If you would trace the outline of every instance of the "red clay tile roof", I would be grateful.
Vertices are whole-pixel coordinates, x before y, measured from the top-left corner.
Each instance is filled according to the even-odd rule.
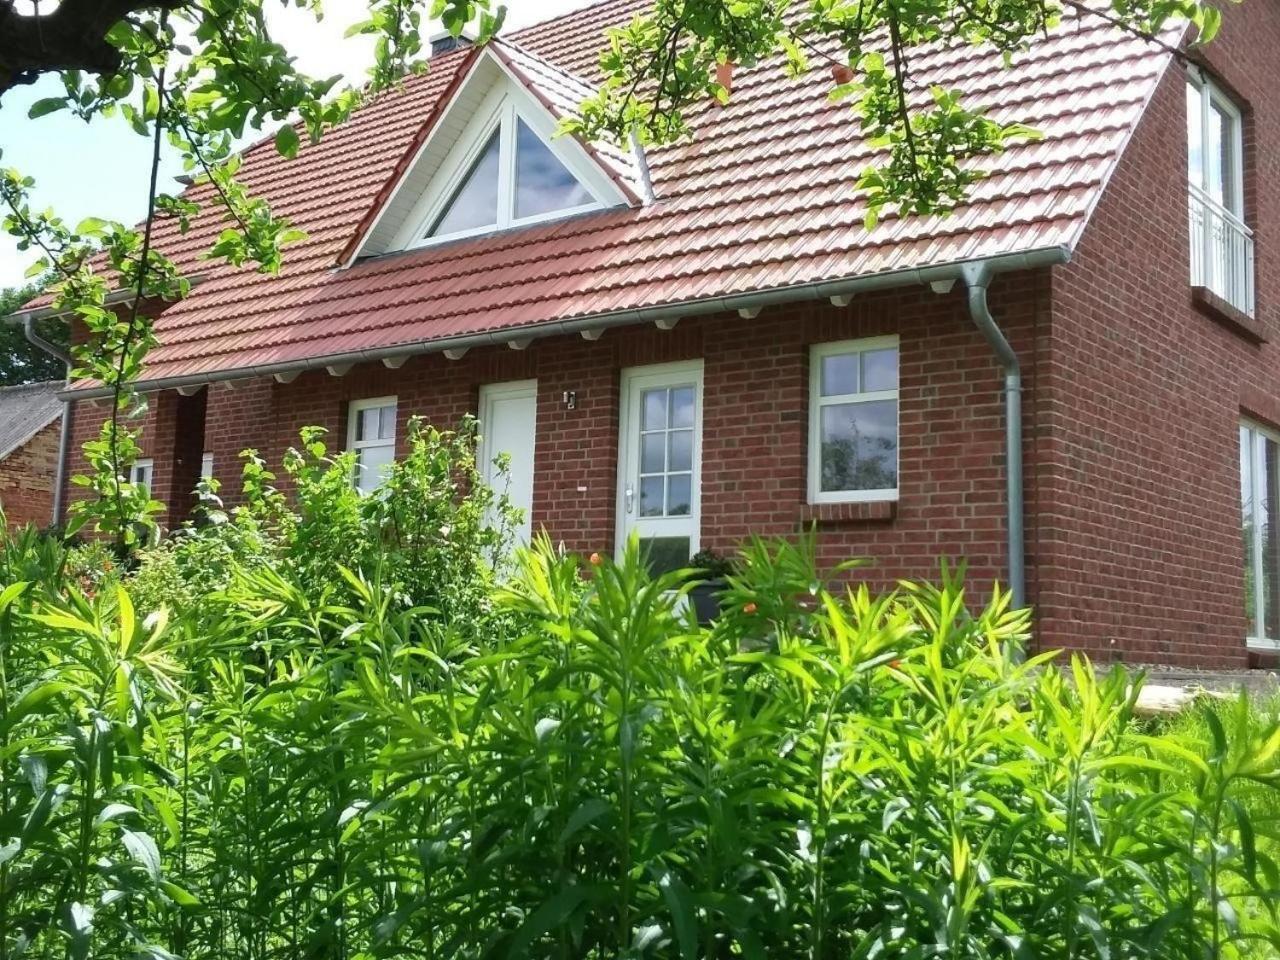
[[[335,266],[423,133],[424,126],[472,53],[462,49],[433,60],[429,74],[408,79],[401,90],[384,94],[290,162],[277,155],[270,139],[247,150],[240,178],[309,235],[289,250],[281,276],[263,276],[199,260],[222,223],[200,223],[185,237],[167,222],[158,233],[162,250],[207,278],[157,320],[158,345],[148,359],[144,381],[226,377],[233,371],[438,341],[446,338],[933,265],[1076,244],[1115,163],[1170,57],[1155,46],[1121,33],[1096,18],[1068,16],[1061,28],[1005,69],[990,51],[968,46],[922,49],[912,61],[926,98],[928,82],[961,87],[971,102],[990,104],[995,118],[1025,122],[1043,132],[1044,140],[1016,146],[989,162],[990,175],[974,188],[969,203],[947,218],[885,218],[872,233],[863,229],[864,204],[853,184],[873,151],[861,138],[848,107],[829,102],[830,74],[820,63],[797,81],[787,81],[773,62],[737,71],[731,103],[697,108],[691,117],[695,140],[647,151],[656,202],[359,262],[344,270]],[[597,6],[518,33],[501,49],[555,109],[564,110],[595,80],[603,29],[647,7],[650,0],[608,0]],[[606,162],[623,177],[625,150]],[[209,188],[196,186],[187,195],[205,201]]]

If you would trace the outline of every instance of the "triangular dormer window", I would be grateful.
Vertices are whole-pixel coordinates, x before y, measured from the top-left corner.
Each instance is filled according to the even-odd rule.
[[[556,137],[556,128],[591,91],[584,83],[511,44],[498,40],[472,53],[438,113],[427,121],[417,145],[404,157],[391,194],[369,216],[342,257],[343,262],[524,227],[602,209],[640,205],[646,196],[647,172],[640,155],[604,142],[586,142],[572,136]]]
[[[472,150],[444,165],[424,196],[428,209],[417,243],[431,243],[528,225],[596,209],[605,206],[570,168],[568,153],[563,159],[521,114],[513,97],[504,97],[481,135],[472,142]]]

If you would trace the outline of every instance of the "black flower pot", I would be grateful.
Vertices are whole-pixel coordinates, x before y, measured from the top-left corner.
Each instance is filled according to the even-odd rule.
[[[701,582],[696,585],[690,590],[688,595],[696,615],[697,621],[700,625],[708,625],[721,614],[720,595],[726,587],[725,581],[720,579],[714,579]]]

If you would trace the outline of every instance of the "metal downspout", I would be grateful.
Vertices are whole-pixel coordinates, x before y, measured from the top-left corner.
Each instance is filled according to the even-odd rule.
[[[63,511],[64,492],[71,439],[71,424],[73,412],[72,400],[66,399],[63,403],[58,452],[53,489],[51,517],[51,525],[58,528],[61,524]],[[35,317],[28,316],[24,320],[24,337],[34,346],[46,353],[62,361],[67,366],[67,382],[69,383],[73,360],[71,355],[37,333],[35,329]]]
[[[1008,584],[1014,608],[1023,608],[1026,603],[1022,429],[1021,414],[1022,375],[1019,360],[991,313],[988,301],[988,289],[992,274],[989,266],[980,262],[963,267],[963,277],[968,289],[968,305],[970,316],[993,350],[1002,366],[1004,375],[1007,533]]]

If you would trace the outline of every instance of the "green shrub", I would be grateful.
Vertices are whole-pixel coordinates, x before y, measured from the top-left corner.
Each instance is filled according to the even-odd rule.
[[[423,593],[467,574],[468,563],[431,553],[446,504],[420,510],[421,534],[389,542],[386,560],[349,573],[324,530],[295,533],[331,506],[354,534],[395,508],[346,499],[328,479],[341,457],[300,482],[305,508],[278,515],[271,563],[236,561],[201,612],[139,617],[125,589],[84,598],[74,584],[12,585],[0,592],[0,956],[208,958],[538,957],[1173,958],[1276,956],[1277,825],[1272,813],[1280,771],[1280,725],[1240,705],[1204,721],[1207,737],[1153,730],[1132,718],[1139,680],[1117,670],[1099,679],[1082,659],[1065,676],[1047,655],[1023,660],[1030,620],[1000,593],[975,614],[956,575],[875,597],[863,588],[833,594],[815,567],[811,543],[752,543],[727,588],[726,615],[708,631],[680,610],[688,571],[650,579],[633,543],[622,561],[584,563],[540,541],[504,585],[443,615],[403,602],[411,570],[434,572]],[[413,488],[455,501],[461,489],[426,466]],[[290,549],[302,541],[333,564],[327,575]],[[406,544],[426,544],[425,568],[413,567]]]

